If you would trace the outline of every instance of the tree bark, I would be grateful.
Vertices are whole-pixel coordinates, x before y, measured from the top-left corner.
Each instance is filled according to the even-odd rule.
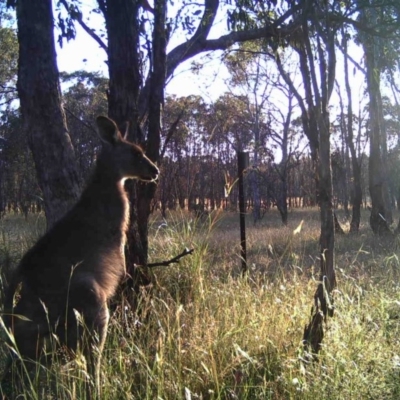
[[[330,140],[329,100],[333,90],[335,75],[336,58],[334,44],[335,28],[328,19],[319,21],[320,15],[314,14],[314,3],[306,1],[304,10],[302,30],[302,43],[296,48],[299,58],[305,93],[305,105],[299,94],[294,90],[295,95],[299,102],[302,110],[302,118],[304,131],[310,142],[311,153],[316,173],[317,201],[320,208],[321,223],[320,244],[320,282],[314,295],[313,315],[310,322],[305,328],[303,339],[306,347],[314,353],[319,351],[323,333],[322,321],[329,316],[333,316],[334,308],[333,309],[332,291],[336,285],[335,264],[335,235],[332,199],[332,184]],[[311,25],[315,31],[315,40],[311,42],[312,35],[309,31],[309,21],[315,22]],[[319,9],[320,12],[326,12],[326,9]],[[318,7],[323,7],[322,2]]]
[[[42,190],[48,229],[76,202],[80,192],[80,185],[74,152],[67,128],[65,115],[61,103],[61,95],[59,83],[59,75],[56,60],[52,6],[51,0],[17,0],[17,16],[19,49],[18,90],[24,127],[28,135],[28,143],[33,155],[39,185]]]
[[[289,156],[288,152],[289,134],[291,119],[292,112],[293,108],[293,93],[289,94],[288,112],[285,119],[283,130],[282,143],[281,141],[282,158],[281,163],[278,173],[280,177],[280,190],[278,204],[278,209],[281,216],[282,222],[286,227],[288,220],[287,193],[288,193],[288,172]]]
[[[352,218],[350,224],[350,232],[358,232],[361,219],[362,190],[361,185],[361,169],[360,164],[357,159],[357,155],[354,142],[353,127],[352,91],[351,90],[348,69],[348,62],[347,41],[346,32],[343,33],[344,63],[345,84],[347,96],[347,133],[346,137],[349,150],[350,150],[352,167],[353,177],[352,213]]]
[[[142,77],[140,67],[141,62],[139,48],[139,15],[140,0],[107,0],[98,2],[104,15],[108,37],[108,59],[109,75],[108,114],[117,124],[122,132],[127,131],[128,139],[139,144],[143,144],[145,139],[142,130],[138,107],[138,101],[140,90],[142,86]],[[130,222],[127,234],[127,245],[125,250],[128,279],[123,290],[128,289],[129,294],[133,288],[133,293],[138,293],[140,286],[150,284],[150,279],[143,269],[136,269],[135,265],[147,265],[147,221],[145,228],[141,227],[139,222],[138,201],[138,186],[142,184],[129,181],[125,185],[130,203]],[[142,241],[144,228],[146,233],[146,241]],[[131,303],[135,306],[135,298],[130,298]]]
[[[330,294],[336,285],[334,249],[335,239],[335,234],[333,210],[332,199],[332,185],[331,164],[330,143],[329,120],[328,112],[324,112],[322,124],[319,124],[320,137],[319,156],[318,170],[319,180],[319,188],[318,192],[321,220],[320,248],[321,254],[320,269],[320,283],[314,298],[320,302],[320,306],[324,316],[333,314],[333,309],[330,308],[326,294]]]
[[[150,77],[151,81],[149,99],[147,144],[146,153],[151,160],[155,162],[159,161],[161,138],[161,130],[162,108],[164,104],[165,77],[166,75],[166,47],[167,43],[166,32],[166,6],[167,2],[164,0],[155,0],[154,5],[154,26],[152,42],[152,57],[153,63]],[[153,200],[156,188],[156,183],[139,184],[138,199],[138,220],[140,237],[146,256],[148,252],[148,220],[151,210],[151,201]]]
[[[261,220],[261,199],[260,195],[258,174],[259,160],[260,133],[259,119],[260,107],[256,102],[255,118],[254,127],[254,150],[253,154],[254,158],[253,163],[253,168],[249,176],[252,194],[253,206],[253,223],[254,225]]]
[[[367,90],[369,95],[370,133],[369,181],[369,188],[372,206],[370,218],[370,225],[373,232],[380,235],[391,233],[389,226],[391,215],[390,206],[388,203],[388,186],[386,181],[383,157],[384,156],[382,144],[385,139],[383,120],[381,92],[380,91],[380,70],[378,66],[378,59],[377,38],[369,35],[361,35],[361,40],[365,53]],[[361,14],[361,19],[367,18],[365,9]],[[369,12],[373,13],[372,8]],[[368,18],[372,17],[369,14]]]
[[[381,148],[382,121],[380,117],[381,101],[380,95],[379,80],[375,66],[375,55],[373,50],[367,45],[365,46],[366,54],[367,84],[370,100],[369,108],[370,110],[370,120],[371,124],[370,131],[370,147],[369,170],[369,185],[372,207],[370,219],[370,224],[374,233],[379,234],[384,234],[390,232],[387,219],[387,210],[385,198],[388,197],[385,193],[387,186],[385,182]]]

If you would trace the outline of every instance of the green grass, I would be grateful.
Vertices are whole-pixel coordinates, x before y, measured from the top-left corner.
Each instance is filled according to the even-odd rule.
[[[303,330],[309,319],[319,266],[318,253],[319,222],[317,210],[301,210],[290,213],[288,228],[282,227],[277,213],[272,211],[255,227],[248,217],[248,280],[241,279],[238,219],[236,214],[215,213],[206,221],[195,221],[189,214],[173,213],[164,221],[156,214],[152,219],[150,234],[150,261],[165,260],[177,255],[186,247],[195,249],[194,254],[171,266],[153,268],[154,284],[150,294],[143,295],[140,309],[147,311],[137,315],[120,306],[112,317],[102,363],[102,399],[372,399],[400,399],[400,340],[399,241],[379,239],[370,232],[365,214],[359,235],[338,236],[336,256],[338,286],[334,294],[336,308],[334,318],[328,321],[318,362],[305,364],[302,343]],[[54,399],[84,399],[84,364],[79,360],[66,366],[59,364],[25,384],[25,398]],[[8,216],[0,225],[0,263],[11,269],[40,232],[41,223],[36,219],[25,222],[17,216]],[[304,223],[299,234],[292,234],[302,219]]]

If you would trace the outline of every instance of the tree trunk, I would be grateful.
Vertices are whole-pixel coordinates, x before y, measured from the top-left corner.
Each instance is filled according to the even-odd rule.
[[[376,38],[369,35],[362,35],[362,43],[365,53],[367,89],[370,101],[369,105],[370,121],[370,147],[369,170],[369,187],[372,206],[370,221],[371,228],[375,234],[385,234],[390,233],[389,224],[391,221],[391,214],[388,191],[388,186],[385,175],[385,165],[383,159],[384,154],[383,141],[386,140],[384,132],[384,125],[382,109],[382,102],[380,90],[380,71],[378,65],[378,52]],[[366,19],[365,11],[361,15],[362,19]]]
[[[260,108],[255,98],[256,104],[254,128],[254,154],[253,168],[249,176],[251,189],[252,193],[253,207],[253,223],[254,225],[261,220],[261,200],[260,195],[258,175],[259,159],[260,133],[259,118]]]
[[[73,147],[68,133],[65,116],[61,103],[61,95],[59,83],[59,75],[56,60],[52,6],[51,0],[17,0],[17,11],[19,51],[18,90],[24,127],[28,135],[28,143],[33,155],[39,185],[43,194],[48,229],[75,203],[80,193],[80,187]]]
[[[357,155],[353,138],[353,118],[352,99],[352,95],[349,78],[348,69],[347,44],[347,39],[345,33],[343,42],[344,46],[344,61],[345,83],[348,103],[347,106],[347,133],[346,137],[349,150],[350,150],[352,167],[353,177],[352,215],[350,226],[350,232],[358,232],[361,219],[362,190],[361,185],[361,168],[357,158]]]
[[[105,16],[108,38],[108,55],[110,82],[109,95],[109,115],[121,127],[129,121],[129,136],[131,140],[140,144],[145,148],[147,156],[153,161],[158,161],[160,152],[161,110],[163,103],[165,80],[166,55],[165,17],[165,0],[156,1],[154,7],[154,26],[151,71],[147,92],[149,96],[148,105],[148,117],[140,115],[138,103],[139,95],[142,84],[142,77],[140,71],[139,21],[138,14],[141,1],[127,0],[107,0],[105,5],[101,2],[101,8]],[[137,291],[140,285],[145,285],[150,282],[148,277],[140,270],[133,268],[135,264],[143,265],[147,264],[148,247],[148,218],[151,211],[151,203],[157,186],[153,183],[146,184],[129,182],[127,186],[131,203],[131,222],[128,234],[127,269],[132,278],[127,284]],[[142,131],[144,121],[148,121],[148,134],[146,139]]]
[[[287,226],[288,220],[287,196],[287,188],[286,167],[283,173],[285,174],[285,175],[281,177],[279,196],[277,203],[278,210],[281,216],[281,218],[283,225]]]
[[[374,52],[366,50],[367,85],[370,99],[370,106],[369,104],[371,125],[370,130],[370,147],[369,170],[369,185],[372,207],[370,219],[370,224],[374,233],[379,234],[389,233],[390,231],[387,219],[386,195],[387,187],[384,176],[384,168],[382,160],[381,145],[382,125],[382,121],[379,115],[379,108],[381,107],[380,100],[379,78],[376,76],[377,72],[375,67]],[[367,44],[365,47],[369,47]]]
[[[320,208],[321,223],[320,246],[320,282],[314,295],[314,306],[313,313],[310,323],[305,327],[303,339],[306,347],[314,353],[319,351],[323,335],[323,328],[322,321],[333,314],[332,298],[331,293],[336,284],[334,251],[335,247],[335,235],[332,198],[332,185],[330,139],[329,100],[334,86],[336,60],[334,42],[334,31],[329,25],[329,21],[323,21],[327,23],[326,30],[329,34],[319,35],[317,39],[315,53],[312,48],[307,23],[303,24],[303,35],[304,47],[300,47],[297,51],[300,57],[300,63],[306,95],[308,113],[304,106],[302,112],[304,130],[310,141],[311,154],[316,167],[317,201]],[[318,59],[318,69],[314,61]],[[317,79],[317,71],[319,71],[319,75]]]
[[[287,194],[288,192],[288,170],[289,156],[288,152],[289,136],[289,132],[290,128],[291,118],[293,107],[292,103],[293,99],[293,94],[290,94],[289,97],[288,112],[284,124],[282,142],[281,141],[282,158],[278,172],[280,179],[280,190],[278,204],[278,209],[281,216],[282,222],[286,227],[288,220]]]
[[[142,82],[140,71],[139,46],[139,21],[138,16],[140,1],[128,0],[107,0],[106,4],[99,2],[100,6],[105,18],[108,40],[108,60],[109,74],[108,111],[109,115],[118,125],[123,132],[128,128],[128,139],[136,143],[143,143],[144,137],[140,125],[138,107],[139,92]],[[134,268],[135,264],[142,265],[147,264],[147,243],[142,243],[138,219],[138,183],[129,180],[125,186],[129,195],[130,205],[130,223],[127,235],[126,260],[127,273],[131,276],[127,282],[127,289],[133,289],[136,294],[140,285],[146,285],[151,282],[141,269]]]
[[[330,314],[334,311],[329,308],[328,300],[325,295],[323,288],[323,284],[325,284],[326,293],[330,294],[332,290],[336,285],[336,281],[334,263],[334,221],[332,201],[332,185],[331,164],[329,122],[329,116],[325,114],[321,127],[320,123],[320,145],[318,169],[319,175],[319,191],[318,189],[321,220],[320,250],[321,258],[320,283],[316,293],[316,298],[318,298],[321,304],[321,309],[324,315]]]
[[[167,42],[166,37],[166,0],[155,0],[154,5],[154,21],[152,57],[153,62],[151,74],[151,80],[148,115],[148,131],[146,153],[149,158],[155,162],[159,161],[160,153],[162,108],[164,104],[164,94],[166,70],[166,46]],[[138,188],[138,220],[140,236],[146,258],[148,251],[148,220],[151,210],[151,203],[155,195],[156,187],[154,182],[149,184],[140,184]]]

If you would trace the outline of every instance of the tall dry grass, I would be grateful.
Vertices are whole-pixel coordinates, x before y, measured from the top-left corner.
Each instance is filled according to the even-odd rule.
[[[278,214],[272,211],[255,227],[248,218],[248,279],[241,278],[238,218],[236,214],[214,213],[205,221],[194,220],[190,214],[172,213],[165,221],[158,215],[153,217],[150,233],[150,261],[169,259],[187,247],[195,248],[194,254],[184,258],[179,264],[152,269],[155,283],[150,293],[143,293],[139,314],[134,314],[127,308],[119,306],[112,318],[102,365],[103,399],[381,399],[400,399],[400,346],[399,241],[375,238],[367,227],[367,214],[359,235],[338,236],[336,256],[338,284],[335,294],[335,316],[326,325],[324,341],[318,362],[306,364],[301,342],[304,326],[308,322],[313,295],[317,285],[319,263],[318,254],[319,223],[317,210],[299,211],[290,213],[288,227],[282,227]],[[29,380],[25,380],[22,392],[25,398],[83,399],[84,362],[80,358],[67,366],[57,363],[43,374],[43,368]],[[38,222],[26,224],[16,217],[7,217],[0,227],[0,262],[11,268],[39,232]],[[300,233],[293,234],[302,219],[304,221]]]

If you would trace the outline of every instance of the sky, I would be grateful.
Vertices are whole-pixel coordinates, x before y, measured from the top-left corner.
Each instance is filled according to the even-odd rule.
[[[220,52],[214,52],[212,59],[203,54],[191,60],[187,61],[177,68],[173,78],[168,83],[166,89],[166,95],[186,96],[193,95],[201,95],[206,102],[213,102],[220,96],[230,90],[226,83],[229,77],[228,71],[219,58]],[[59,71],[71,72],[82,69],[90,71],[100,71],[104,76],[108,75],[105,51],[76,23],[77,34],[76,39],[69,42],[64,41],[62,49],[57,43],[57,54]],[[364,95],[365,87],[363,74],[356,69],[350,64],[352,89],[353,93],[353,110],[357,114],[359,109],[365,107],[367,100]],[[86,21],[89,26],[95,28],[102,27],[104,22],[102,17],[95,13],[88,14],[95,4],[95,0],[81,0],[82,4],[83,15],[90,15],[90,21]],[[222,13],[216,17],[217,25],[210,33],[209,38],[216,38],[227,32],[226,21],[226,13]],[[346,105],[344,89],[343,58],[339,50],[337,56],[337,68],[336,79],[342,83],[342,96]],[[335,88],[330,103],[336,110],[331,113],[333,119],[339,111],[339,98]],[[173,35],[167,51],[175,47],[181,42],[186,41],[185,37]],[[358,63],[362,64],[362,51],[355,47],[350,50],[351,55]],[[203,67],[198,74],[193,74],[190,68],[193,61],[201,62]],[[300,70],[298,71],[298,85],[302,86]],[[169,10],[173,14],[174,10]]]
[[[188,96],[194,94],[200,95],[206,100],[214,100],[227,90],[224,80],[228,79],[228,73],[226,67],[215,57],[210,62],[203,55],[186,62],[177,68],[173,78],[168,83],[166,89],[166,95]],[[75,40],[71,40],[70,42],[64,41],[62,49],[57,42],[56,46],[58,66],[60,71],[71,72],[82,69],[89,71],[99,71],[106,76],[108,76],[108,70],[105,62],[107,57],[103,49],[76,23],[77,36]],[[218,22],[214,31],[210,32],[210,38],[217,37],[224,33],[226,25],[225,20],[226,16],[217,16],[216,21]],[[102,26],[103,20],[98,14],[90,13],[90,22],[87,22],[90,27],[97,27]],[[194,75],[190,70],[191,62],[195,60],[203,62],[204,66],[198,75]],[[83,0],[82,8],[84,16],[89,14],[93,0]],[[186,39],[182,37],[174,37],[169,46],[168,51],[180,43],[179,42]],[[56,38],[58,34],[56,29]]]
[[[225,83],[229,76],[227,69],[218,58],[219,52],[215,52],[211,61],[204,54],[186,62],[177,68],[173,78],[167,83],[166,94],[180,96],[199,95],[203,97],[206,102],[215,100],[229,89]],[[62,49],[57,43],[58,65],[60,71],[72,72],[81,69],[92,71],[101,71],[106,77],[108,73],[105,52],[99,46],[80,26],[76,23],[77,35],[76,39],[69,42],[64,41]],[[96,1],[92,0],[82,0],[82,10],[84,16],[90,16],[90,20],[85,21],[91,27],[97,28],[104,25],[101,15],[89,13]],[[353,99],[353,108],[358,111],[359,105],[358,97],[362,94],[364,77],[357,71],[352,77]],[[226,13],[222,13],[216,17],[216,25],[210,33],[209,38],[219,37],[227,32],[226,23]],[[343,62],[339,51],[338,56],[337,80],[343,81]],[[190,71],[191,63],[196,60],[205,65],[198,74],[194,74]],[[173,35],[168,50],[171,50],[186,38]],[[359,49],[355,49],[351,54],[357,61],[361,63],[361,53]],[[338,104],[338,96],[334,94],[331,104]],[[170,10],[172,16],[176,10]]]

